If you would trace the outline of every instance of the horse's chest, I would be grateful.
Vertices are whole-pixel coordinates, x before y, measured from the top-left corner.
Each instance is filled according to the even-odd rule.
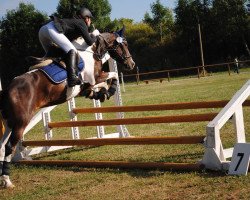
[[[80,93],[80,85],[77,85],[73,87],[67,87],[66,100],[68,100],[76,96]]]
[[[82,74],[82,75],[84,82],[87,82],[91,84],[91,85],[95,85],[94,69],[95,68],[91,66],[90,68],[90,65],[86,65],[86,66]]]

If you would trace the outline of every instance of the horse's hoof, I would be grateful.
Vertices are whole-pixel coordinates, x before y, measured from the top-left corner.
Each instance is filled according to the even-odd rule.
[[[13,189],[15,187],[12,183],[9,178],[9,176],[3,175],[2,178],[1,182],[0,187],[6,189]]]
[[[4,182],[6,183],[2,182],[1,187],[3,189],[11,189],[15,188],[15,185],[11,183],[11,184]]]

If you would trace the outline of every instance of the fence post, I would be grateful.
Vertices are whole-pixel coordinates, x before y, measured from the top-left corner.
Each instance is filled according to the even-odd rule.
[[[136,75],[137,85],[139,85],[140,78],[139,75],[139,69],[137,65],[137,74]]]
[[[200,71],[198,66],[197,68],[198,76],[198,80],[200,77]]]
[[[125,92],[125,88],[124,84],[123,73],[121,71],[120,75],[121,73],[121,81],[124,94]]]
[[[228,62],[227,67],[228,65],[228,69],[229,77],[231,75],[230,64]]]
[[[168,76],[168,82],[170,82],[170,75],[169,71],[167,72]]]

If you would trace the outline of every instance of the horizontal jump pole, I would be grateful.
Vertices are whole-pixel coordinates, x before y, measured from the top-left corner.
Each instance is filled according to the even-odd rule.
[[[227,100],[220,100],[222,101],[217,101],[197,102],[189,102],[173,103],[165,104],[149,105],[145,105],[125,106],[119,106],[107,107],[87,108],[74,108],[73,111],[75,114],[84,113],[99,113],[120,112],[126,112],[147,111],[151,111],[172,110],[191,109],[212,108],[221,108],[225,106],[229,101]],[[243,106],[250,106],[250,100],[246,100],[243,104]]]
[[[139,145],[160,144],[194,144],[203,143],[204,141],[205,136],[180,136],[178,137],[138,137],[118,138],[114,138],[88,139],[66,140],[51,140],[29,141],[23,141],[22,144],[24,146],[79,146],[83,145],[89,146],[116,145]]]
[[[143,124],[164,123],[170,123],[191,122],[210,121],[215,118],[218,113],[208,113],[204,114],[193,114],[187,115],[167,116],[154,116],[150,117],[134,118],[111,119],[101,120],[78,121],[74,121],[56,122],[52,122],[48,123],[48,127],[51,128],[70,127],[91,126],[95,126],[116,125],[124,125]]]
[[[197,163],[198,164],[186,163],[177,163],[155,162],[135,162],[113,161],[84,161],[62,160],[34,160],[30,161],[26,160],[22,160],[17,162],[18,164],[31,165],[40,165],[66,167],[75,167],[96,168],[114,168],[135,169],[151,169],[172,170],[191,171],[195,171],[204,169],[204,165]]]

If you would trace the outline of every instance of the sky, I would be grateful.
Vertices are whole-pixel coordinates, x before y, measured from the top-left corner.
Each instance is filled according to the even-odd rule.
[[[112,20],[121,18],[129,18],[134,20],[134,22],[139,22],[143,20],[145,12],[150,12],[150,4],[151,4],[157,1],[155,0],[108,0],[111,5],[112,9],[111,14],[110,16]],[[59,0],[0,0],[0,18],[4,17],[7,12],[7,10],[10,10],[18,8],[19,3],[22,2],[26,3],[30,3],[34,5],[36,9],[49,15],[55,12],[58,4]],[[176,0],[160,0],[163,5],[169,8],[174,9]]]

